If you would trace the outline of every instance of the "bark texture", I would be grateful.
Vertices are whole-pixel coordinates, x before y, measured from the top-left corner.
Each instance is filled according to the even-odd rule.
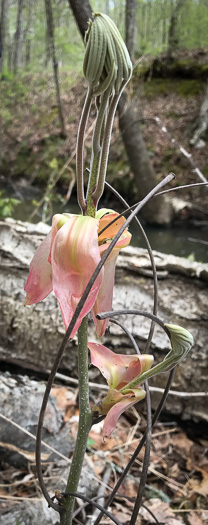
[[[33,225],[10,220],[0,224],[1,230],[0,248],[1,262],[1,274],[0,289],[1,295],[0,316],[1,320],[0,331],[1,336],[0,347],[1,362],[14,363],[36,370],[43,371],[51,367],[58,347],[65,333],[62,318],[54,295],[50,294],[46,300],[33,306],[24,308],[25,293],[23,289],[28,273],[29,265],[35,250],[49,229],[45,224]],[[178,367],[173,388],[185,392],[207,391],[208,353],[208,317],[207,310],[208,288],[208,266],[200,263],[192,263],[186,259],[154,252],[159,280],[159,316],[163,321],[184,326],[194,335],[195,345],[186,358]],[[153,300],[153,283],[149,257],[144,249],[128,248],[119,256],[113,305],[114,309],[132,307],[152,312]],[[201,419],[208,421],[206,397],[188,398],[169,396],[166,406],[166,410],[185,419],[191,418],[197,421]],[[142,351],[144,350],[149,328],[149,320],[134,316],[127,316],[121,320],[134,335]],[[128,339],[117,326],[111,325],[110,332],[106,334],[102,342],[118,352],[133,353]],[[76,337],[74,341],[69,341],[61,365],[61,370],[75,376],[77,371]],[[160,329],[156,328],[151,349],[157,361],[161,360],[169,350],[169,342]],[[164,386],[167,378],[166,374],[162,374],[150,382],[156,386]],[[93,325],[90,324],[90,339],[95,336]],[[153,407],[158,400],[159,394],[153,394]],[[95,379],[96,368],[92,373]]]
[[[82,37],[84,40],[84,37],[85,33],[88,28],[88,20],[93,17],[92,16],[93,11],[88,0],[68,0],[70,6],[74,15],[77,24]]]

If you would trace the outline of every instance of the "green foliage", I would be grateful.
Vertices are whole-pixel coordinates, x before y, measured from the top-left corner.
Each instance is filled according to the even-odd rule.
[[[14,210],[14,208],[21,202],[17,199],[11,198],[7,198],[3,197],[3,193],[1,190],[0,195],[0,216],[1,218],[12,217]]]

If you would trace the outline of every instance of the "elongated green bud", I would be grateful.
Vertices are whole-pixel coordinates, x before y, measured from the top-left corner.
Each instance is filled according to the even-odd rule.
[[[171,350],[162,361],[146,372],[137,377],[127,385],[121,389],[121,393],[127,393],[129,388],[133,388],[141,384],[147,379],[149,379],[160,373],[170,370],[178,364],[187,354],[191,348],[194,342],[193,337],[189,331],[179,325],[175,325],[164,323],[164,326],[168,329],[171,346]]]
[[[124,42],[115,24],[107,15],[95,12],[93,21],[89,20],[89,27],[86,33],[85,38],[86,48],[83,67],[84,74],[95,96],[101,95],[108,89],[110,94],[114,93],[118,95],[130,78],[132,73],[132,66],[128,51]]]
[[[189,331],[182,327],[178,325],[164,323],[165,325],[168,329],[170,334],[170,338],[172,349],[172,353],[174,353],[177,357],[178,355],[178,361],[180,357],[185,357],[191,348],[194,342],[192,334]]]

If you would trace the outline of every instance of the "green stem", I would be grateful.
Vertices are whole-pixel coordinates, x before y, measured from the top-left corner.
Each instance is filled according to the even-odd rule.
[[[171,357],[168,357],[161,362],[156,365],[151,369],[138,376],[135,378],[119,391],[123,394],[125,394],[130,389],[135,388],[146,380],[149,379],[157,374],[164,372],[171,369],[172,367],[176,365],[181,358],[182,357],[179,358],[173,355],[169,356]]]
[[[88,320],[85,316],[78,331],[78,366],[79,388],[79,423],[76,443],[66,488],[66,492],[77,492],[78,485],[81,473],[89,432],[91,425],[91,411],[89,405],[89,392],[88,369],[88,357],[87,334],[87,326]],[[64,502],[65,512],[61,513],[60,525],[71,525],[74,505],[74,497],[66,496]]]
[[[103,192],[106,174],[110,142],[112,132],[112,128],[116,109],[117,105],[120,95],[114,95],[114,96],[111,102],[106,123],[103,141],[101,157],[100,162],[99,177],[95,191],[91,194],[93,199],[96,203],[100,198]]]
[[[84,189],[83,166],[83,157],[84,139],[84,135],[86,126],[88,119],[91,104],[92,100],[92,93],[89,87],[85,101],[81,117],[78,131],[77,142],[77,156],[76,161],[77,183],[77,195],[79,206],[84,214],[86,209],[86,204],[84,194]]]
[[[96,188],[99,177],[100,159],[101,158],[102,146],[101,147],[102,136],[103,122],[105,121],[105,117],[107,113],[108,104],[109,100],[109,89],[102,96],[100,106],[98,110],[96,124],[93,136],[92,150],[91,163],[91,167],[89,179],[88,183],[87,200],[88,214],[92,215],[93,214],[89,211],[94,208],[96,204],[92,198],[92,195]]]

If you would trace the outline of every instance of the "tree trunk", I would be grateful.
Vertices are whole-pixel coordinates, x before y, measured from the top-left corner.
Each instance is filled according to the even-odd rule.
[[[7,0],[2,0],[1,6],[0,19],[0,73],[4,72],[3,71],[5,54],[5,45],[6,29],[7,11],[8,5]]]
[[[126,15],[125,19],[126,39],[126,44],[131,60],[134,61],[135,55],[136,46],[137,34],[137,4],[138,6],[137,0],[126,0]]]
[[[128,97],[126,92],[122,94],[118,105],[119,121],[119,125],[129,162],[130,168],[134,175],[134,179],[137,186],[138,194],[138,200],[143,199],[148,192],[155,186],[155,175],[154,170],[150,161],[146,147],[144,143],[140,126],[138,122],[137,116],[130,101],[128,104]],[[150,223],[166,224],[170,222],[170,203],[163,198],[159,197],[153,199],[142,209],[142,215],[147,222]]]
[[[45,35],[45,67],[47,68],[49,63],[51,59],[51,57],[50,42],[48,30],[48,26],[46,24]]]
[[[205,134],[208,128],[208,85],[207,83],[206,91],[200,108],[198,120],[197,118],[197,125],[193,136],[191,140],[190,139],[190,144],[195,147],[199,142],[199,141]]]
[[[167,14],[167,0],[163,0],[163,11],[162,28],[162,44],[163,50],[165,49],[166,45],[166,37],[167,25],[166,20]]]
[[[22,62],[22,22],[23,14],[24,0],[18,0],[18,9],[17,13],[16,30],[14,37],[14,50],[13,65],[13,69],[15,75],[20,68],[21,68]]]
[[[13,67],[13,42],[11,40],[10,35],[8,35],[7,46],[8,47],[7,62],[8,71],[11,72],[12,72]]]
[[[119,124],[125,148],[138,190],[138,200],[145,196],[156,184],[156,177],[147,152],[142,136],[141,130],[138,122],[138,118],[133,108],[133,106],[130,101],[126,109],[127,95],[124,93],[121,97],[118,108],[119,118]],[[170,222],[172,217],[171,206],[166,200],[163,195],[154,199],[143,208],[141,214],[149,223],[166,224]],[[88,0],[68,0],[73,12],[80,31],[83,38],[88,26],[87,22],[92,15],[92,10]]]
[[[176,0],[175,8],[174,6],[171,15],[169,28],[168,35],[168,54],[169,58],[172,58],[175,51],[178,46],[178,41],[179,43],[178,36],[178,19],[179,13],[184,4],[186,0]]]
[[[88,0],[68,0],[69,6],[70,6],[75,18],[78,27],[83,39],[86,31],[88,28],[88,21],[91,17],[92,19],[92,14],[93,12]]]
[[[58,62],[56,56],[55,46],[54,31],[54,27],[53,14],[51,0],[45,0],[45,7],[46,17],[48,36],[48,41],[51,55],[53,64],[54,77],[56,88],[57,103],[58,107],[60,124],[61,128],[61,133],[64,138],[66,138],[66,131],[64,117],[62,104],[60,95],[60,91],[58,75]]]
[[[26,70],[29,66],[31,57],[31,41],[30,36],[32,17],[32,5],[31,0],[28,0],[27,7],[27,22],[26,27],[24,31],[25,49],[25,64]]]

